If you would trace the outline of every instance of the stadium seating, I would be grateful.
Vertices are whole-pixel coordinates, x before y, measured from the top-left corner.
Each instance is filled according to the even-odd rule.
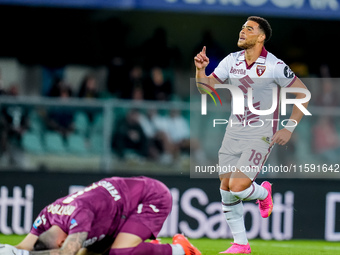
[[[86,135],[89,130],[89,122],[88,117],[85,112],[81,111],[77,111],[74,116],[75,133],[76,132],[80,134],[85,135]]]
[[[66,150],[62,136],[58,133],[49,131],[44,134],[45,147],[47,151],[47,152],[51,153],[60,154],[66,154],[67,151]]]
[[[43,154],[44,152],[44,150],[40,134],[35,132],[26,132],[22,135],[22,139],[21,144],[24,150],[31,153],[36,154]]]
[[[66,149],[69,151],[67,152],[73,153],[79,155],[84,155],[88,154],[88,151],[85,138],[83,135],[73,133],[75,134],[70,134],[67,138],[67,142]]]
[[[90,148],[91,152],[95,154],[99,154],[103,152],[103,143],[104,141],[103,136],[102,134],[93,132],[90,136]]]

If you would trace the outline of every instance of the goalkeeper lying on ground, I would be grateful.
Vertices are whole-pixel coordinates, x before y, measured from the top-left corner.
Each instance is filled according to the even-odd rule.
[[[40,213],[34,223],[30,233],[26,236],[22,242],[15,247],[10,245],[0,245],[0,255],[12,255],[47,254],[59,255],[90,254],[106,254],[110,255],[121,254],[146,254],[151,255],[155,254],[172,255],[200,255],[198,249],[192,246],[188,240],[181,234],[174,235],[173,244],[164,244],[143,242],[148,239],[155,239],[161,229],[164,222],[171,210],[172,202],[171,194],[166,186],[157,180],[145,177],[137,177],[127,178],[113,177],[104,179],[94,183],[83,190],[59,199],[44,208]]]

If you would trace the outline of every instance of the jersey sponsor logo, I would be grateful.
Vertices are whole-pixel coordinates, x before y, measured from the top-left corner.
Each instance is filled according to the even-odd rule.
[[[256,70],[256,72],[259,77],[262,76],[266,69],[266,66],[261,65],[257,65]]]
[[[289,78],[293,78],[294,76],[294,72],[287,66],[285,66],[284,71],[284,73],[285,77]]]
[[[261,139],[265,142],[269,144],[270,144],[270,138],[268,137],[263,136]]]
[[[57,204],[55,205],[52,204],[48,206],[47,211],[48,212],[53,214],[64,215],[71,215],[74,211],[76,207],[71,205],[70,205],[65,206]]]
[[[233,74],[247,75],[246,74],[246,70],[242,68],[235,68],[231,67],[230,73]]]

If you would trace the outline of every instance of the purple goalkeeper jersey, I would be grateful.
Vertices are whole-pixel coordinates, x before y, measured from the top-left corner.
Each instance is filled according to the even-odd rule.
[[[83,247],[86,247],[100,241],[106,237],[112,240],[116,237],[125,221],[134,210],[147,198],[155,194],[155,190],[151,190],[147,188],[148,185],[158,181],[145,177],[122,178],[118,177],[114,177],[101,180],[92,184],[81,191],[58,199],[54,202],[43,209],[38,216],[33,225],[31,233],[38,236],[47,230],[53,225],[59,226],[65,233],[70,234],[80,232],[88,232],[88,237]]]

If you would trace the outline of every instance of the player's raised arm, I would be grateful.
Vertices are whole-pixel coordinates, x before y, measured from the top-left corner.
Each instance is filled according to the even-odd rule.
[[[207,78],[207,74],[206,76],[205,70],[209,63],[209,59],[206,54],[206,46],[204,46],[201,52],[200,52],[194,57],[194,61],[196,68],[196,78]]]
[[[282,128],[284,129],[279,130],[273,135],[271,144],[269,145],[271,146],[276,143],[280,145],[285,145],[290,139],[294,128]],[[294,105],[292,111],[291,115],[289,119],[295,121],[293,122],[298,124],[301,120],[304,114],[303,113],[296,105]],[[290,87],[291,88],[300,88],[304,89],[308,91],[307,87],[304,84],[298,77]],[[306,95],[303,93],[295,93],[291,92],[296,96],[296,99],[301,99],[305,98]],[[309,101],[302,103],[303,108],[307,108]]]
[[[205,94],[205,90],[212,91],[206,86],[202,85],[202,83],[203,83],[210,86],[214,89],[215,84],[220,82],[218,82],[212,75],[207,76],[205,70],[209,63],[209,59],[206,54],[206,46],[204,46],[201,52],[198,53],[194,58],[194,62],[196,69],[196,84],[200,92],[200,93]]]

